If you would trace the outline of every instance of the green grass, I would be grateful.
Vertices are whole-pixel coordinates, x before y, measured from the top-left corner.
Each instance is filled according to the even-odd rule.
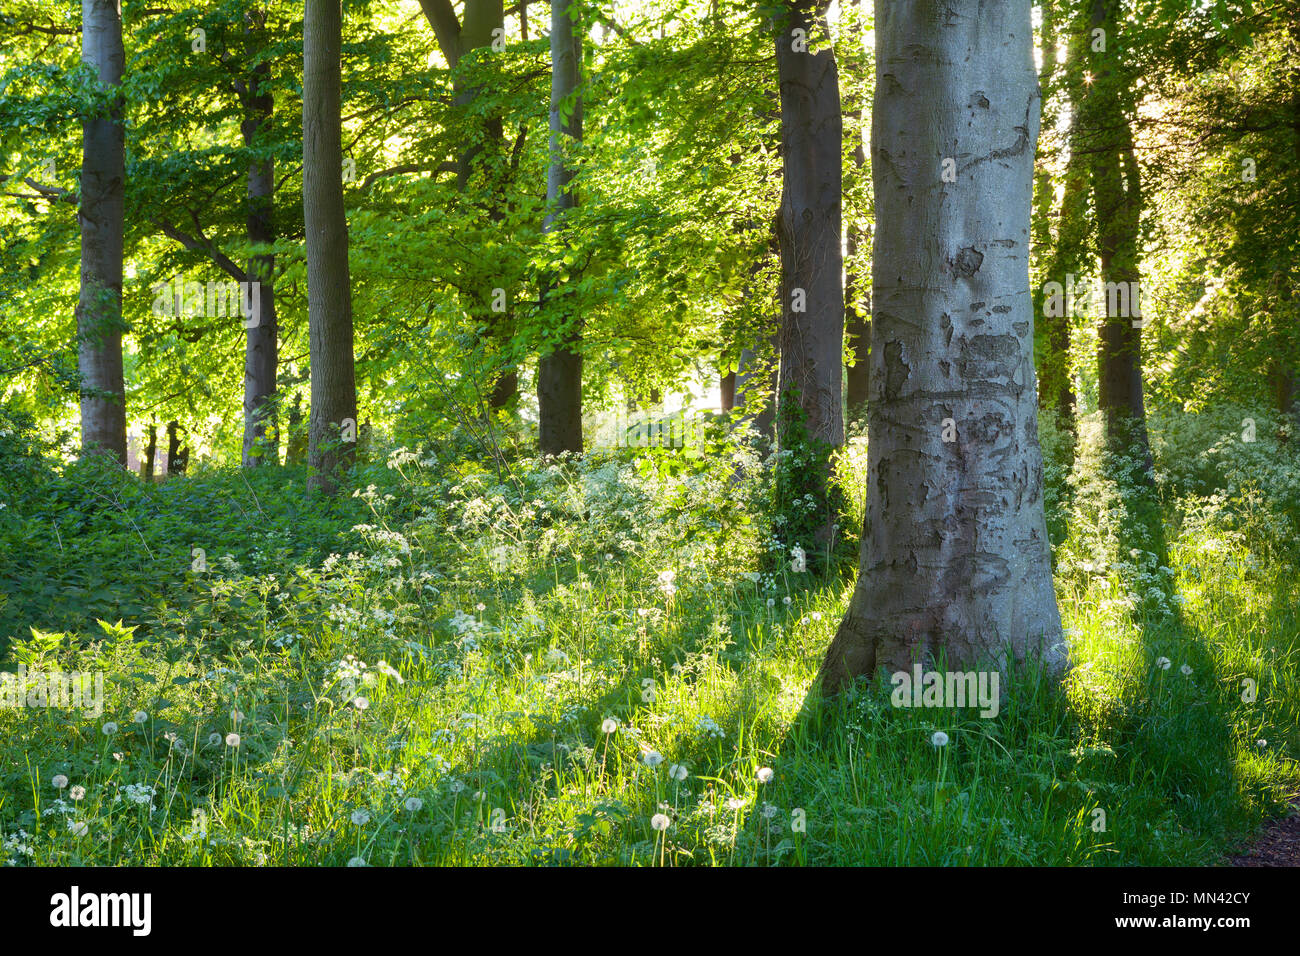
[[[888,686],[822,701],[809,688],[850,593],[850,581],[789,571],[780,521],[764,511],[770,474],[750,460],[737,478],[723,462],[598,459],[557,469],[522,460],[506,481],[468,456],[423,462],[408,454],[357,471],[358,495],[328,505],[306,499],[300,473],[214,471],[148,488],[103,473],[33,476],[0,513],[5,620],[36,626],[36,637],[16,631],[6,666],[104,672],[108,702],[102,717],[49,707],[0,711],[0,861],[19,864],[367,864],[910,865],[1104,865],[1217,863],[1300,789],[1300,629],[1290,457],[1243,487],[1230,460],[1184,475],[1162,461],[1185,461],[1200,432],[1163,447],[1160,486],[1145,490],[1101,454],[1094,421],[1087,423],[1072,467],[1055,454],[1061,436],[1046,432],[1058,592],[1075,665],[1063,684],[1027,671],[1006,676],[1000,714],[891,707]],[[103,579],[117,590],[90,599],[77,590],[53,604],[24,566],[73,589]],[[838,470],[861,476],[863,448],[857,445]],[[193,546],[204,547],[210,571],[192,570]],[[39,505],[58,494],[73,511]]]

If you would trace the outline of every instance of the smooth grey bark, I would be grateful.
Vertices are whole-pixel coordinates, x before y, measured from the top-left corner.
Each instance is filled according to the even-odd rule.
[[[575,18],[578,10],[577,0],[551,0],[551,27],[552,83],[547,191],[549,210],[544,222],[544,232],[551,232],[560,227],[565,211],[576,207],[577,199],[571,186],[574,173],[565,161],[565,138],[578,142],[582,135],[582,100],[578,95],[580,56],[580,32],[569,11],[572,5]],[[560,343],[540,357],[537,378],[539,409],[539,447],[542,454],[579,453],[583,450],[582,422],[582,357],[580,351],[579,317],[565,314],[557,318],[565,330]],[[573,108],[566,122],[561,114],[561,107],[568,100]],[[550,296],[549,284],[541,293],[544,304]]]
[[[1033,316],[1028,280],[1028,248],[1034,155],[1039,123],[1039,89],[1032,61],[1030,0],[878,0],[875,25],[877,77],[873,112],[872,167],[877,216],[873,255],[873,337],[865,523],[857,587],[819,675],[823,689],[833,693],[855,678],[945,659],[947,669],[968,669],[1037,656],[1054,672],[1067,662],[1052,580],[1044,513],[1032,346]],[[942,182],[943,158],[956,159],[957,182]]]
[[[792,4],[784,25],[777,23],[776,52],[780,82],[783,173],[782,198],[777,224],[782,270],[782,317],[779,401],[785,401],[793,389],[805,414],[807,433],[833,447],[844,443],[842,388],[844,319],[843,261],[841,243],[842,166],[842,119],[837,68],[825,25],[826,0]],[[822,47],[812,53],[815,36]],[[806,47],[800,50],[800,32]],[[778,428],[785,417],[778,413]]]
[[[278,325],[275,307],[274,254],[266,253],[250,257],[247,266],[247,280],[259,284],[258,294],[252,298],[256,313],[249,317],[245,345],[243,465],[278,464],[278,447],[264,440],[267,434],[275,435],[278,352]],[[269,247],[275,240],[273,218],[274,160],[269,158],[250,164],[247,191],[248,204],[247,235],[250,243]],[[263,61],[255,66],[241,92],[245,115],[240,129],[245,146],[253,146],[259,131],[270,127],[273,110],[273,96],[270,84],[270,63]],[[254,10],[249,15],[249,33],[264,29],[266,12]],[[253,454],[260,444],[262,454]]]
[[[303,207],[306,241],[310,356],[309,487],[331,492],[336,488],[337,472],[348,465],[355,455],[357,403],[356,399],[347,225],[342,186],[341,111],[341,10],[338,0],[306,0],[304,22],[303,122]]]
[[[83,455],[102,454],[114,456],[125,468],[127,457],[124,378],[121,357],[125,162],[123,125],[120,104],[104,115],[84,119],[79,215],[81,235],[80,291],[76,311],[80,389],[81,446]],[[124,52],[117,0],[82,0],[82,61],[95,71],[101,89],[120,87],[124,68]]]

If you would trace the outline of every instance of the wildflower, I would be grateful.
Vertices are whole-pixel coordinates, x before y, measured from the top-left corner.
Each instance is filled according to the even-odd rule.
[[[224,741],[227,747],[238,748],[241,742],[241,738],[239,734],[231,732],[227,734]]]
[[[791,597],[787,595],[783,599],[783,603],[786,607],[790,605],[792,601]]]
[[[362,826],[368,823],[371,819],[370,814],[367,810],[361,809],[354,811],[351,815],[351,819],[352,823],[358,826]]]
[[[51,782],[52,786],[60,790],[65,789],[68,785],[69,781],[66,775],[61,774],[57,774],[52,777]]]
[[[476,606],[476,611],[482,612],[486,610],[486,605],[480,602]]]
[[[768,598],[766,602],[767,609],[773,608],[775,604],[775,600],[772,598]]]
[[[601,726],[602,732],[607,735],[616,732],[619,725],[617,720],[613,718],[605,718]]]
[[[663,757],[659,752],[652,750],[648,750],[643,753],[642,759],[645,765],[652,768],[656,767],[662,763]]]
[[[821,621],[823,616],[820,612],[814,611],[811,615],[812,621]]]
[[[761,811],[761,815],[766,819],[772,819],[779,812],[779,808],[769,803],[765,802]]]
[[[938,748],[945,747],[949,742],[949,737],[944,731],[936,731],[931,737],[930,741],[933,747]]]
[[[118,726],[115,722],[109,721],[104,724],[101,729],[106,736],[110,736],[114,734],[119,730]]]
[[[237,709],[232,709],[230,716],[233,723],[238,723],[246,717],[243,712]]]
[[[1180,672],[1185,676],[1189,676],[1193,673],[1193,669],[1189,665],[1185,664],[1180,667]]]
[[[364,711],[368,708],[370,703],[368,699],[362,696],[358,696],[352,700],[351,705],[358,711]]]
[[[71,788],[69,792],[69,798],[74,801],[81,801],[85,796],[86,792],[84,786],[76,785]]]
[[[745,798],[737,797],[730,797],[725,804],[726,808],[733,811],[740,811],[746,804]]]
[[[207,741],[209,746],[216,746],[221,744],[222,738],[220,734],[216,732],[212,732],[209,736]]]
[[[137,711],[134,715],[133,721],[137,724],[144,724],[149,718],[147,712],[141,711]]]
[[[1165,670],[1169,669],[1172,663],[1169,658],[1161,656],[1156,659],[1155,665],[1158,669]]]
[[[369,865],[363,857],[356,856],[349,859],[347,863],[347,867],[368,867]]]
[[[774,773],[773,769],[769,767],[761,767],[756,772],[756,780],[761,784],[765,784],[769,782],[773,779]]]
[[[405,808],[410,812],[414,813],[419,811],[423,805],[422,799],[417,797],[410,797],[405,802]]]
[[[89,829],[88,825],[85,821],[73,820],[67,821],[67,830],[77,837],[84,837],[88,835]]]
[[[668,774],[670,778],[679,781],[684,781],[689,775],[687,768],[679,764],[674,764],[669,767]]]
[[[675,583],[676,571],[669,569],[659,572],[658,576],[658,588],[663,593],[666,598],[672,598],[677,590]]]
[[[657,813],[651,817],[651,825],[652,829],[662,832],[667,830],[670,825],[670,821],[669,817],[661,813]]]
[[[453,795],[458,794],[466,790],[467,786],[462,782],[457,780],[450,783],[449,790]]]
[[[1269,742],[1265,739],[1261,738],[1256,741],[1257,748],[1262,749],[1266,748]]]

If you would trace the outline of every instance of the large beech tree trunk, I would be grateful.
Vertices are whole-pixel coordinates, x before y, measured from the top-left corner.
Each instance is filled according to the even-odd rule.
[[[342,187],[341,107],[341,10],[338,0],[306,0],[304,25],[303,140],[303,207],[306,238],[311,396],[308,459],[308,486],[331,492],[335,489],[337,472],[355,456],[357,403],[356,398],[347,226]]]
[[[81,229],[80,291],[76,311],[80,384],[81,441],[83,454],[113,455],[124,467],[127,461],[124,381],[122,354],[122,307],[125,153],[120,105],[107,114],[84,120],[79,218]],[[82,61],[96,73],[101,88],[112,89],[121,85],[125,63],[118,0],[82,0]]]
[[[255,312],[247,321],[245,351],[243,465],[278,464],[278,446],[264,440],[268,434],[276,436],[276,411],[275,404],[278,357],[278,327],[274,298],[274,255],[267,253],[253,256],[247,266],[248,281],[259,283],[258,293],[253,299]],[[274,160],[268,159],[252,162],[249,171],[247,192],[248,198],[247,235],[250,242],[269,247],[275,240],[273,220]],[[263,61],[253,68],[243,94],[245,115],[241,128],[244,145],[253,146],[259,131],[270,127],[274,101],[270,84],[270,63]],[[250,33],[264,30],[265,12],[254,10],[248,15]]]
[[[550,117],[550,165],[548,171],[547,193],[550,210],[544,222],[544,230],[550,232],[560,227],[565,211],[576,206],[576,198],[570,186],[574,171],[566,165],[564,139],[580,140],[582,133],[582,103],[580,97],[574,97],[579,85],[580,33],[569,12],[571,6],[576,17],[578,0],[551,0],[552,91]],[[537,386],[539,405],[539,447],[542,454],[558,454],[565,451],[580,453],[583,447],[582,426],[582,357],[579,350],[579,317],[562,313],[552,305],[552,313],[564,329],[562,341],[539,359]],[[561,114],[561,105],[573,96],[572,110],[566,123]],[[553,296],[549,287],[543,290],[543,301]]]
[[[1066,657],[1053,587],[1044,515],[1032,349],[1033,315],[1028,280],[1028,247],[1033,167],[1041,104],[1032,59],[1030,0],[877,0],[875,29],[877,76],[873,113],[872,166],[877,218],[873,255],[873,337],[865,523],[858,579],[850,605],[821,669],[821,685],[832,693],[858,676],[944,659],[949,670],[994,665],[1039,654],[1051,670],[1063,667]],[[956,160],[957,182],[945,183],[941,175],[945,156]]]

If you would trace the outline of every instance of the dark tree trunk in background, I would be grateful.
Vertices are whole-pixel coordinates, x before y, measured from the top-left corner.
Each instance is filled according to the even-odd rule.
[[[303,464],[306,460],[307,446],[306,434],[302,424],[303,418],[301,403],[301,396],[295,396],[294,403],[289,412],[288,429],[288,435],[286,445],[286,465],[294,466]]]
[[[829,450],[844,444],[843,392],[844,299],[842,241],[842,117],[837,68],[824,19],[826,1],[793,3],[784,21],[777,21],[776,50],[779,75],[782,127],[783,188],[777,230],[781,253],[781,300],[782,316],[777,429],[782,449],[790,448],[797,433],[793,412],[786,403],[797,403],[808,438],[819,444],[818,460],[800,480],[806,487],[788,490],[795,496],[810,492],[820,504],[826,500],[830,479]],[[829,506],[823,509],[813,539],[821,553],[831,541],[837,516]]]
[[[253,256],[247,265],[248,281],[259,283],[258,294],[251,297],[256,309],[246,322],[244,397],[244,425],[242,464],[246,467],[262,464],[278,464],[277,414],[275,404],[278,358],[278,327],[274,296],[274,255],[267,253]],[[247,235],[250,243],[268,247],[275,241],[273,217],[274,161],[268,158],[250,165],[247,190],[248,198]],[[270,64],[264,61],[253,67],[242,95],[245,116],[240,129],[245,146],[254,146],[259,131],[269,128],[272,119],[273,99],[270,81]],[[265,30],[265,11],[254,10],[247,14],[250,34]]]
[[[1034,158],[1040,103],[1032,56],[1030,0],[877,0],[875,25],[877,77],[873,110],[872,169],[877,212],[873,256],[873,339],[865,518],[857,586],[819,675],[823,690],[834,693],[855,678],[943,660],[948,670],[996,666],[1041,654],[1048,669],[1059,670],[1066,660],[1052,578],[1042,494],[1042,469],[1032,355],[1033,309],[1029,293],[1028,248]],[[942,158],[956,159],[957,182],[942,181]]]
[[[356,397],[347,226],[342,186],[341,108],[341,12],[338,0],[306,0],[304,27],[303,122],[303,207],[306,238],[311,394],[308,460],[308,486],[330,493],[336,488],[338,470],[348,467],[355,454],[357,403]]]
[[[735,409],[736,384],[737,376],[735,371],[731,371],[719,376],[720,408],[723,413],[727,413]]]
[[[189,452],[189,447],[181,445],[181,433],[183,429],[175,419],[168,423],[166,431],[168,440],[167,463],[167,472],[169,476],[186,474]]]
[[[550,118],[550,163],[548,171],[547,193],[550,210],[544,222],[544,231],[550,232],[560,228],[565,211],[575,207],[577,201],[571,186],[574,171],[566,164],[564,139],[580,140],[582,133],[582,100],[575,96],[579,83],[580,31],[569,13],[572,4],[574,17],[578,11],[577,0],[551,0],[551,20],[552,88]],[[582,357],[580,353],[580,317],[558,309],[552,302],[550,312],[564,329],[561,343],[540,357],[537,379],[539,407],[539,445],[541,453],[552,455],[566,451],[580,453],[583,447],[582,424]],[[572,111],[566,123],[560,114],[561,104],[573,97]],[[554,297],[549,282],[542,295],[543,304]]]
[[[141,465],[141,476],[146,482],[154,479],[158,436],[156,423],[151,423],[148,430],[148,440]]]
[[[81,447],[83,455],[108,454],[126,466],[125,398],[122,353],[122,307],[125,159],[121,106],[115,106],[108,115],[84,120],[79,217],[81,232],[80,290],[76,312],[80,382]],[[124,68],[124,52],[117,0],[82,0],[82,61],[95,72],[101,90],[120,87]]]
[[[1094,79],[1083,96],[1078,118],[1081,130],[1086,133],[1086,150],[1090,160],[1097,243],[1103,283],[1138,288],[1140,251],[1139,228],[1142,204],[1140,174],[1134,153],[1129,116],[1132,80],[1117,60],[1121,46],[1116,42],[1119,0],[1092,0],[1091,27],[1105,29],[1108,40],[1105,52],[1090,51],[1087,61]],[[1110,443],[1133,451],[1151,467],[1151,456],[1147,434],[1142,379],[1141,328],[1134,325],[1138,305],[1130,300],[1130,310],[1121,310],[1122,300],[1118,295],[1115,302],[1103,291],[1100,303],[1106,314],[1100,330],[1098,357],[1099,408],[1104,411]]]

